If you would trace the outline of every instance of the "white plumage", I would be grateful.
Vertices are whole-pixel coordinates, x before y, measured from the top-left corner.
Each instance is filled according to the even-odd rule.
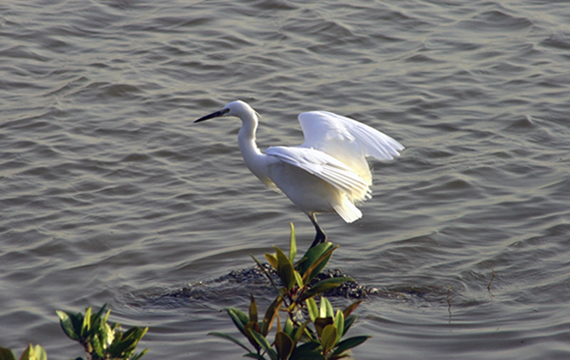
[[[253,174],[271,188],[286,195],[298,207],[309,216],[317,232],[313,246],[326,240],[326,235],[316,221],[315,213],[337,212],[346,222],[352,222],[362,217],[362,212],[354,205],[371,198],[372,178],[367,157],[371,157],[381,160],[390,160],[397,156],[404,147],[394,139],[366,125],[345,117],[325,111],[313,111],[300,114],[299,118],[305,138],[303,145],[292,147],[269,147],[264,154],[259,150],[255,141],[255,135],[259,120],[258,114],[246,102],[235,101],[228,104],[221,110],[196,120],[198,122],[221,116],[237,116],[243,121],[238,136],[239,146],[246,164]]]

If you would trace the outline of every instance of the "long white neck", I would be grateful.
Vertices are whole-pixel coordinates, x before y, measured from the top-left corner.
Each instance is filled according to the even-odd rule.
[[[262,169],[260,166],[263,160],[262,159],[264,156],[259,149],[256,143],[256,132],[258,124],[258,118],[254,111],[241,114],[239,116],[242,121],[242,126],[238,134],[238,141],[241,152],[247,166],[254,174],[260,178],[264,176]]]

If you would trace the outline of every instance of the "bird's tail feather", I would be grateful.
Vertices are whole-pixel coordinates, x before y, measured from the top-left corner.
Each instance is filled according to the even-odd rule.
[[[333,207],[335,210],[342,218],[345,222],[350,223],[354,222],[362,217],[362,212],[349,200],[345,197],[343,202],[339,204],[333,204]]]

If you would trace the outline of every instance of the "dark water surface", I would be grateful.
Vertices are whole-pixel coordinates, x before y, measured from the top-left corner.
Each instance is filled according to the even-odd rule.
[[[196,125],[192,121],[237,98],[247,101],[264,116],[258,135],[260,146],[301,144],[303,138],[296,117],[299,112],[322,109],[350,116],[387,133],[408,147],[397,161],[375,164],[374,198],[363,205],[363,219],[347,225],[336,214],[319,217],[332,242],[342,245],[330,263],[365,284],[403,296],[368,298],[359,309],[360,318],[351,333],[374,336],[353,353],[359,359],[569,359],[570,351],[570,3],[563,1],[365,1],[336,2],[252,1],[7,1],[0,3],[0,342],[20,353],[28,342],[41,343],[53,359],[81,356],[81,348],[64,337],[55,315],[55,309],[78,311],[108,302],[113,312],[110,319],[128,326],[150,326],[141,346],[151,348],[145,359],[237,359],[243,352],[234,345],[206,335],[210,331],[236,332],[222,307],[245,307],[250,288],[187,300],[157,301],[158,295],[198,281],[207,281],[253,264],[249,253],[260,258],[275,245],[287,247],[290,221],[296,225],[300,248],[308,248],[314,234],[308,219],[285,198],[267,189],[245,168],[235,140],[240,121],[229,118]],[[273,294],[260,299],[263,308]],[[497,276],[487,290],[494,268]]]

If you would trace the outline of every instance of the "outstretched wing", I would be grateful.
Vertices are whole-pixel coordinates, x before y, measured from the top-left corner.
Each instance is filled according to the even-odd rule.
[[[352,201],[362,201],[370,198],[370,190],[367,182],[346,165],[333,157],[321,151],[303,147],[279,147],[271,147],[266,150],[266,155],[274,156],[287,163],[298,167],[306,171],[311,174],[320,178],[346,194]]]
[[[404,146],[390,137],[371,127],[346,117],[324,111],[313,111],[299,114],[299,121],[303,130],[305,141],[301,147],[317,149],[337,159],[352,169],[369,184],[371,184],[371,176],[366,157],[373,157],[379,160],[390,160],[400,155],[398,151],[404,150]]]

